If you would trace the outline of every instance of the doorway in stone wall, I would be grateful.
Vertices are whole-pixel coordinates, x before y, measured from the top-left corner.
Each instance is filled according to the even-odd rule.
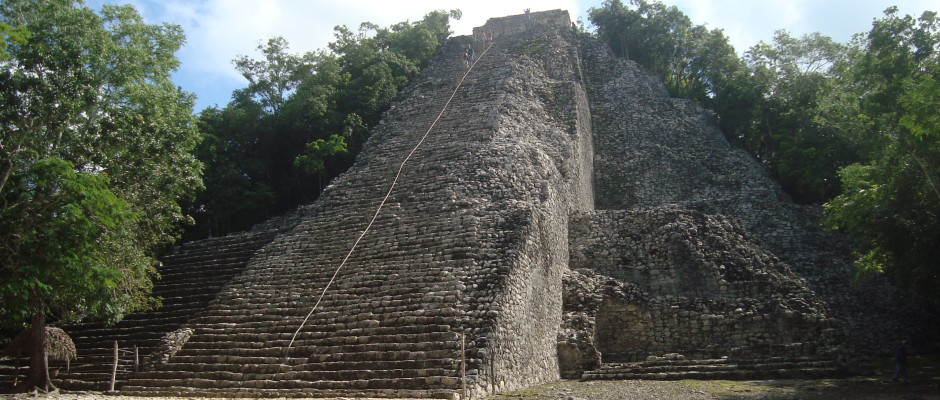
[[[649,353],[654,341],[653,322],[649,311],[647,307],[625,301],[613,299],[604,299],[600,306],[595,319],[595,343],[601,354],[602,362],[621,362],[640,361],[645,359]]]

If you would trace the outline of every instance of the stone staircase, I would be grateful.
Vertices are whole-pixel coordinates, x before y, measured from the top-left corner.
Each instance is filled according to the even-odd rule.
[[[335,180],[314,204],[304,207],[301,221],[270,244],[240,275],[236,276],[209,308],[189,323],[196,333],[168,363],[134,376],[121,389],[122,394],[149,396],[265,397],[393,397],[452,398],[461,392],[461,370],[465,363],[469,391],[479,395],[557,378],[557,363],[549,356],[555,352],[555,331],[560,320],[560,275],[564,258],[553,254],[566,249],[546,240],[564,232],[564,225],[540,221],[549,211],[533,211],[534,205],[553,198],[546,182],[560,185],[559,167],[548,163],[565,162],[556,146],[569,145],[573,135],[536,102],[513,101],[512,97],[532,96],[522,90],[547,89],[521,75],[540,73],[530,60],[521,68],[512,59],[527,42],[505,40],[480,59],[431,133],[405,166],[397,187],[343,268],[336,270],[373,215],[402,162],[428,130],[466,69],[459,57],[469,38],[453,39],[402,95],[402,99],[387,113],[351,169]],[[330,281],[330,288],[292,344],[291,338]],[[565,216],[569,206],[566,200],[553,200],[551,215]],[[508,129],[499,120],[510,114],[514,119]],[[539,136],[558,141],[546,145]]]
[[[114,341],[118,342],[121,352],[118,379],[118,387],[135,369],[133,349],[137,347],[139,362],[143,363],[157,346],[164,335],[181,327],[192,317],[206,308],[222,288],[237,274],[241,272],[255,253],[274,238],[276,231],[249,232],[188,243],[161,259],[162,264],[158,269],[162,278],[155,282],[153,294],[163,299],[161,308],[153,311],[132,314],[113,326],[96,323],[68,325],[63,327],[71,336],[77,348],[78,357],[66,371],[65,364],[53,362],[50,367],[59,371],[53,382],[59,387],[68,390],[107,390],[111,379]]]
[[[346,283],[338,283],[319,306],[327,312],[314,313],[288,354],[287,346],[300,321],[293,317],[306,312],[307,302],[291,305],[270,297],[271,307],[230,297],[193,321],[197,332],[167,365],[137,375],[122,389],[122,393],[134,395],[237,396],[335,396],[356,394],[366,396],[444,397],[452,393],[457,385],[457,363],[460,343],[452,325],[456,309],[425,310],[421,308],[428,301],[419,289],[441,281],[439,276],[426,270],[399,271],[395,280],[368,278],[357,282],[356,286]],[[277,291],[293,282],[296,276],[267,280],[251,289]],[[458,297],[451,291],[438,291],[433,296],[449,297],[454,304]],[[323,284],[330,277],[321,275],[315,280]],[[403,263],[389,267],[408,268]]]
[[[713,380],[789,379],[796,378],[814,379],[841,376],[845,375],[845,371],[832,361],[814,357],[764,357],[759,359],[729,358],[686,360],[663,360],[623,363],[604,363],[597,369],[585,372],[582,376],[582,380],[627,380],[632,379],[655,380],[679,380],[686,379]]]
[[[459,276],[468,265],[472,235],[454,221],[453,208],[428,206],[445,198],[455,176],[427,172],[430,165],[445,165],[458,156],[454,150],[444,150],[447,141],[433,135],[415,155],[416,160],[405,168],[400,185],[372,226],[369,233],[340,271],[336,270],[378,206],[402,160],[434,120],[463,71],[462,64],[439,64],[416,89],[415,108],[400,103],[399,115],[386,116],[400,122],[377,132],[353,169],[336,180],[307,211],[301,223],[278,239],[243,273],[237,277],[208,311],[191,321],[196,333],[168,364],[136,375],[121,389],[122,394],[136,395],[289,397],[293,396],[316,397],[344,396],[450,398],[459,390],[461,288]],[[440,131],[472,130],[476,124],[461,120],[459,107],[443,116],[438,124]],[[485,96],[485,89],[469,87],[463,91],[463,108]],[[333,283],[292,344],[292,336],[329,282]]]
[[[562,32],[557,29],[539,29],[520,15],[517,22],[533,33],[503,38],[475,67],[436,126],[402,171],[398,186],[343,269],[336,270],[384,197],[400,164],[424,135],[466,70],[460,57],[470,38],[453,38],[386,114],[350,170],[333,181],[316,202],[298,211],[298,223],[284,230],[233,277],[215,286],[223,288],[206,309],[161,328],[144,324],[143,319],[128,319],[112,337],[99,327],[82,327],[92,333],[75,335],[81,347],[97,348],[98,365],[110,366],[110,352],[116,336],[123,346],[151,346],[162,334],[183,325],[195,331],[183,347],[165,363],[133,375],[118,386],[122,394],[224,397],[325,397],[330,396],[452,398],[461,392],[461,369],[466,366],[468,391],[475,397],[558,379],[555,336],[561,317],[561,271],[565,268],[564,223],[569,210],[591,205],[590,168],[579,164],[590,157],[589,117],[562,97],[578,90],[577,52],[572,46],[552,46]],[[86,388],[108,368],[75,366],[61,378],[75,389]],[[315,303],[318,307],[293,342],[294,333]],[[321,302],[317,299],[328,282],[334,282]],[[167,290],[186,292],[189,286],[179,284]],[[569,22],[561,25],[570,37]],[[582,90],[578,102],[587,104]]]
[[[167,364],[137,375],[121,388],[123,394],[206,396],[367,396],[448,397],[458,386],[460,340],[455,328],[458,295],[456,280],[445,273],[446,260],[420,262],[419,253],[426,253],[426,245],[439,241],[429,234],[417,235],[398,242],[394,248],[381,246],[363,248],[341,272],[318,308],[288,351],[292,335],[333,273],[334,260],[342,259],[346,249],[338,245],[309,248],[321,257],[309,264],[298,255],[264,257],[250,270],[233,280],[227,291],[208,311],[190,322],[197,332]],[[272,254],[287,255],[303,242],[329,243],[329,238],[354,238],[361,226],[338,219],[315,219],[314,226],[302,224],[297,232],[273,244]],[[429,226],[434,222],[423,218],[407,222],[391,218],[378,220],[373,229],[394,232],[396,224]],[[367,265],[359,256],[376,262]],[[395,258],[411,258],[414,263]]]

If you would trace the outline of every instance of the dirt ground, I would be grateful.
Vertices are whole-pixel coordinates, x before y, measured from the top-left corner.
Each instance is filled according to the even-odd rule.
[[[940,382],[914,382],[909,384],[857,379],[832,379],[828,380],[775,380],[753,381],[605,381],[564,381],[489,397],[488,400],[617,400],[662,399],[691,400],[738,400],[841,399],[910,399],[940,399]]]
[[[890,378],[893,366],[888,362],[875,368],[871,376],[831,379],[730,381],[720,380],[645,381],[633,380],[611,381],[585,381],[567,380],[528,388],[523,390],[491,396],[485,400],[632,400],[659,399],[682,400],[820,400],[824,399],[905,400],[940,400],[940,356],[926,357],[913,357],[910,362],[911,380],[908,384],[891,382]],[[178,400],[181,398],[149,398],[105,395],[100,393],[67,394],[30,394],[0,395],[0,400]]]
[[[822,380],[713,381],[638,381],[634,380],[616,381],[563,381],[488,397],[487,400],[629,400],[652,399],[696,400],[776,400],[869,399],[940,400],[940,382],[913,382],[908,384],[888,382],[872,379],[828,379]],[[0,395],[0,399],[11,400],[177,400],[181,398],[147,398],[90,394],[77,394],[36,395],[32,394]]]

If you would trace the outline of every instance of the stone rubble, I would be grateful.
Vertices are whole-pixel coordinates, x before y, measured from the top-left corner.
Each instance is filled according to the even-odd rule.
[[[158,346],[147,358],[143,363],[143,370],[153,369],[156,365],[165,364],[181,349],[193,334],[192,328],[181,328],[166,334],[161,338]]]

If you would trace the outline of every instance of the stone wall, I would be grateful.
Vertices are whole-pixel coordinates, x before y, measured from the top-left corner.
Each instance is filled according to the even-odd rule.
[[[787,354],[792,355],[816,355],[827,346],[829,320],[827,308],[784,263],[760,247],[735,220],[674,207],[655,209],[589,212],[573,215],[570,222],[571,268],[576,271],[588,270],[618,282],[629,283],[634,296],[604,296],[592,311],[596,312],[595,338],[604,362],[638,361],[668,353],[679,353],[691,358],[717,358],[723,356],[762,356]]]
[[[581,81],[580,60],[570,31],[541,26],[500,39],[475,68],[483,68],[486,76],[505,76],[494,120],[493,145],[473,155],[479,162],[465,175],[467,191],[457,195],[483,206],[487,215],[496,215],[499,229],[492,234],[501,236],[496,249],[482,248],[476,253],[484,260],[478,282],[498,290],[470,295],[466,300],[479,309],[479,299],[493,299],[486,316],[494,316],[493,326],[480,328],[481,335],[476,337],[478,360],[474,365],[476,393],[497,392],[520,388],[558,378],[555,334],[561,322],[562,276],[568,265],[567,221],[570,211],[592,209],[593,203],[591,156],[593,152],[586,95]],[[491,190],[504,193],[514,187],[526,187],[526,192],[510,196],[480,197]],[[518,227],[512,235],[505,235],[509,227]]]

